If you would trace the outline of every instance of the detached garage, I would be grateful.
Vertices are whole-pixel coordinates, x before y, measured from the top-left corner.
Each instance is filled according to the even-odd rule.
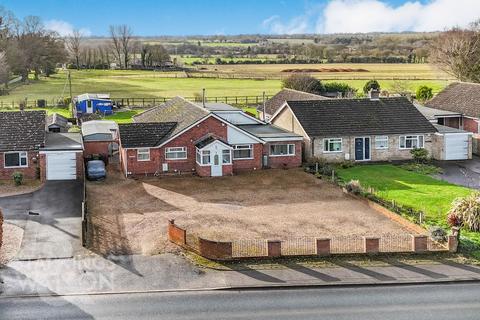
[[[41,161],[44,162],[44,169],[45,167],[44,178],[47,180],[73,180],[82,179],[84,174],[83,147],[82,138],[80,133],[48,133],[46,137],[45,147],[40,152]]]
[[[462,130],[440,125],[435,125],[438,131],[438,132],[435,136],[434,158],[440,160],[465,160],[472,159],[472,133]]]

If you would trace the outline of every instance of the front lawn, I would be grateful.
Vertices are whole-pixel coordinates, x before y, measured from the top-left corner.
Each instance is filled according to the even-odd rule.
[[[339,169],[338,173],[340,178],[346,182],[353,180],[359,180],[363,187],[370,187],[374,189],[377,196],[387,200],[392,200],[401,205],[408,206],[425,213],[425,223],[428,225],[438,225],[447,228],[446,216],[454,199],[468,195],[473,190],[436,179],[427,175],[405,170],[397,166],[391,165],[363,165],[345,169]],[[461,233],[480,246],[480,234],[472,232]]]

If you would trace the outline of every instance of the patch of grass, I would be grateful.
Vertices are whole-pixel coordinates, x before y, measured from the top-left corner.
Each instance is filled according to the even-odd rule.
[[[132,121],[132,117],[144,111],[145,110],[135,109],[136,110],[131,110],[114,112],[114,114],[105,116],[104,120],[112,120],[120,124],[125,123],[131,123]]]
[[[428,225],[436,225],[448,228],[446,219],[447,213],[451,207],[452,202],[457,198],[466,196],[474,191],[470,189],[443,181],[437,180],[430,176],[420,173],[405,170],[398,166],[390,165],[364,165],[362,166],[357,166],[347,169],[338,169],[338,175],[344,181],[359,180],[363,187],[370,187],[374,189],[377,196],[387,200],[394,200],[396,203],[410,207],[425,214],[425,223]],[[462,235],[469,240],[468,245],[469,253],[477,258],[480,258],[480,233],[471,232],[462,230]]]

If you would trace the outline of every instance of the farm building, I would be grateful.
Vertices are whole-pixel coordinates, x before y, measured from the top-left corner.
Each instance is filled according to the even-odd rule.
[[[85,93],[74,98],[75,106],[76,106],[77,116],[84,114],[100,113],[101,114],[109,115],[113,113],[113,105],[111,100],[108,94],[93,94]]]

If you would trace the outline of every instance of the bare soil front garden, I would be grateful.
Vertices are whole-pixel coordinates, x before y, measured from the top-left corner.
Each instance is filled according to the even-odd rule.
[[[212,240],[262,239],[283,239],[308,236],[327,237],[348,235],[371,236],[378,236],[382,234],[405,234],[410,232],[400,225],[375,211],[362,202],[345,195],[338,187],[307,174],[300,170],[266,170],[234,176],[217,178],[179,177],[146,178],[138,180],[126,179],[119,173],[112,172],[106,182],[88,182],[88,209],[91,221],[89,246],[100,253],[136,253],[151,254],[176,250],[175,246],[169,244],[166,235],[168,219],[175,219],[176,224],[187,229],[189,233],[195,233]]]

